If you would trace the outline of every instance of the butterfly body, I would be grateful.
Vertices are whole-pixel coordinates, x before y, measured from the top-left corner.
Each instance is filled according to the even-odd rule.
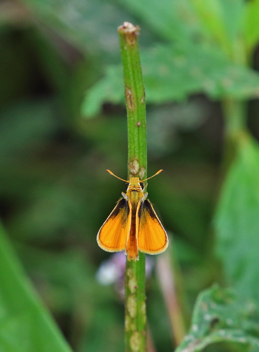
[[[127,240],[126,252],[128,256],[128,260],[132,260],[130,259],[136,260],[138,257],[138,248],[136,232],[137,211],[138,205],[148,194],[144,194],[143,191],[143,184],[140,184],[139,179],[140,178],[135,177],[130,179],[132,180],[131,181],[128,186],[126,194],[122,193],[123,197],[124,198],[130,202],[131,210],[131,223],[128,241]]]
[[[138,177],[131,177],[127,188],[126,194],[122,193],[123,197],[119,200],[111,213],[100,229],[97,235],[97,241],[99,246],[106,251],[113,252],[125,250],[129,260],[138,260],[138,251],[150,254],[157,254],[162,252],[167,248],[168,242],[167,235],[151,204],[147,199],[148,193],[144,193],[144,189],[143,184]]]

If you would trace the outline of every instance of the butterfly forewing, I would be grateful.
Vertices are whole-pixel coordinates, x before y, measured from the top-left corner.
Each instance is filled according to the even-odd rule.
[[[121,198],[118,202],[113,210],[99,231],[97,235],[97,241],[100,247],[105,250],[112,252],[120,251],[125,250],[129,234],[131,223],[131,219],[132,213],[131,206],[129,201],[123,198]]]
[[[167,248],[168,244],[168,240],[167,235],[151,204],[148,200],[144,200],[139,202],[137,209],[136,215],[137,219],[136,233],[137,235],[138,249],[142,252],[150,254],[157,254],[163,252]]]

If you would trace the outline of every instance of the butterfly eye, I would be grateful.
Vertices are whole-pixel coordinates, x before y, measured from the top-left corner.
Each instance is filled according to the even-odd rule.
[[[144,186],[143,182],[140,182],[141,189],[143,190]]]

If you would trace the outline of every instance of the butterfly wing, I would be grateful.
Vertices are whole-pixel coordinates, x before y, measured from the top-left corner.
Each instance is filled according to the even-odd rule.
[[[125,249],[127,242],[130,230],[131,222],[131,215],[132,211],[131,205],[129,201],[123,198],[121,198],[118,202],[115,207],[102,226],[99,231],[97,235],[97,243],[103,250],[111,252],[121,251]]]
[[[137,235],[138,247],[139,251],[150,254],[157,254],[163,252],[167,248],[168,244],[168,238],[166,232],[153,208],[152,204],[148,200],[144,200],[139,202],[136,213],[136,231]]]

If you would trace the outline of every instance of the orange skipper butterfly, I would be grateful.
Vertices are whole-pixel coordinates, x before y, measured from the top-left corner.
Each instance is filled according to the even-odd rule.
[[[106,170],[112,175],[119,179],[128,183],[126,194],[122,192],[122,196],[100,229],[97,235],[97,244],[104,250],[110,252],[115,252],[125,250],[128,260],[138,260],[138,251],[149,254],[158,254],[166,250],[168,243],[168,237],[150,201],[147,199],[148,193],[144,193],[145,188],[142,183],[158,174],[163,170],[160,170],[154,175],[144,180],[140,180],[139,177],[130,177],[129,181],[122,179],[115,175],[110,170]]]

